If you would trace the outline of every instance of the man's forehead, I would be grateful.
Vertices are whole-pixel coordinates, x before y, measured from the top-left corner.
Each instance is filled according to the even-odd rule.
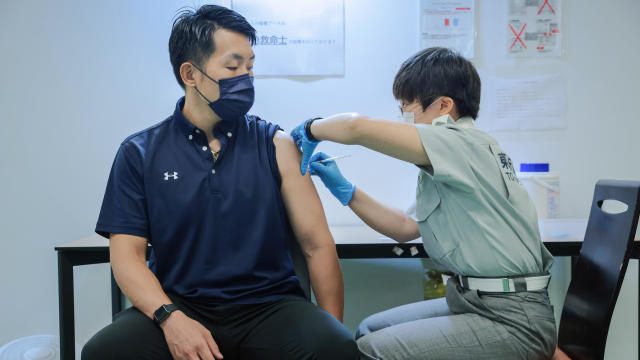
[[[251,46],[249,39],[244,35],[222,28],[215,31],[213,35],[216,49],[214,52],[214,56],[216,55],[224,60],[239,60],[239,61],[256,58]]]
[[[244,55],[237,53],[232,52],[224,55],[225,60],[234,60],[243,61],[246,59]],[[251,60],[255,59],[255,55],[252,51],[247,59]]]

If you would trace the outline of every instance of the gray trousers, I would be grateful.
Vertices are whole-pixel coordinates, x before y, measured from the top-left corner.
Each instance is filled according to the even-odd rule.
[[[456,279],[452,278],[447,284],[446,298],[424,301],[394,308],[368,317],[360,324],[356,336],[362,359],[436,359],[448,360],[465,359],[482,360],[551,359],[557,342],[557,336],[553,311],[546,291],[513,293],[482,293],[461,288]]]

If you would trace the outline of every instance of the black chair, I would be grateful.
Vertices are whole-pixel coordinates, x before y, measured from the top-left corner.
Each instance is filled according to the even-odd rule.
[[[610,322],[627,266],[635,235],[640,211],[640,182],[601,180],[596,185],[586,232],[580,255],[573,269],[573,275],[567,294],[560,322],[558,338],[558,347],[572,359],[603,359]],[[601,209],[605,200],[616,200],[627,205],[627,210],[616,214]]]

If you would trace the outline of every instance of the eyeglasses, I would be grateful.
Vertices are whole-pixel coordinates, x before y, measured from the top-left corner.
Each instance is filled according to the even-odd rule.
[[[410,106],[412,104],[410,103],[405,103],[401,102],[398,106],[401,113],[404,113],[406,108]],[[425,108],[424,109],[426,112],[426,108],[427,109],[434,105],[435,103],[443,98],[443,96],[439,96]]]

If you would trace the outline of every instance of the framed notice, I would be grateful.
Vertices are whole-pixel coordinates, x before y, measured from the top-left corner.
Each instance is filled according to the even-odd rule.
[[[267,76],[344,75],[344,0],[233,0],[231,4],[233,9],[244,16],[257,31],[257,42],[254,49],[256,56],[254,72],[257,76]]]

